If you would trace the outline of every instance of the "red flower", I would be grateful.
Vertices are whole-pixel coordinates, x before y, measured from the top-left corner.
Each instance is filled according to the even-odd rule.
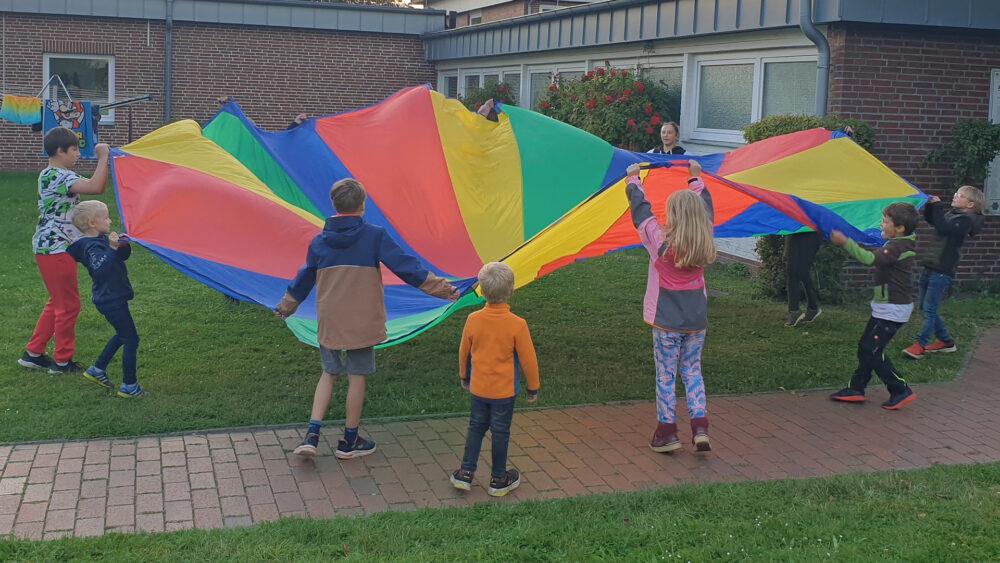
[[[637,128],[637,123],[631,118],[627,119],[627,124],[629,127],[634,129]]]
[[[541,109],[546,110],[550,109],[551,108],[551,104],[550,103],[546,101],[542,101],[540,104]]]
[[[592,110],[596,108],[598,104],[597,100],[594,98],[590,98],[592,99],[588,99],[585,105],[588,110]]]
[[[604,99],[604,101],[606,105],[610,105],[614,100],[614,98],[612,96],[608,95],[606,95]]]
[[[622,94],[624,97],[628,97],[632,95],[633,91],[629,89],[625,89]]]
[[[644,108],[644,113],[647,115],[651,115],[653,112],[653,107],[651,103],[647,103]]]
[[[633,85],[636,91],[641,94],[645,92],[645,87],[643,83],[639,81],[634,81]]]
[[[656,126],[661,124],[663,122],[658,114],[654,114],[651,120],[650,121],[650,125],[652,126]]]
[[[651,135],[653,134],[654,130],[652,127],[647,126],[645,129],[646,134]]]
[[[548,90],[551,92],[556,92],[558,89],[558,85],[554,83],[553,83],[549,85]]]
[[[610,76],[613,77],[617,76],[617,70],[614,68],[613,67],[610,71]]]
[[[621,69],[621,75],[623,78],[628,77],[629,72],[627,69],[623,69],[622,71]]]
[[[498,87],[498,92],[501,93],[507,93],[508,89],[506,85],[502,84],[501,83]]]
[[[602,67],[598,67],[596,70],[598,75],[603,76],[605,75],[605,69]]]

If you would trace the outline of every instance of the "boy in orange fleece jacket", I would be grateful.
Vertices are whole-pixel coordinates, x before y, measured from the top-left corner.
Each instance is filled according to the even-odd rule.
[[[457,489],[470,490],[476,469],[485,432],[489,428],[492,438],[492,475],[488,491],[491,496],[503,496],[520,486],[519,471],[506,469],[507,456],[514,405],[520,386],[520,372],[522,368],[528,384],[527,402],[537,402],[540,386],[538,364],[527,323],[521,318],[511,313],[508,303],[514,289],[514,275],[509,266],[495,261],[483,266],[478,275],[480,287],[488,303],[483,309],[469,315],[463,331],[459,354],[459,375],[463,389],[471,392],[471,414],[462,467],[453,473],[450,480]]]

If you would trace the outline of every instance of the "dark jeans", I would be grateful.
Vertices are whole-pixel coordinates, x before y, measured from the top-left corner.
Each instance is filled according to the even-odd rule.
[[[907,383],[898,375],[889,359],[885,356],[884,351],[886,347],[903,323],[895,322],[871,317],[861,338],[858,345],[858,367],[851,380],[851,388],[863,392],[871,379],[873,370],[885,384],[892,395],[899,393],[907,387]]]
[[[785,239],[786,269],[786,286],[788,301],[788,308],[790,312],[799,311],[803,288],[804,288],[808,309],[815,311],[819,306],[817,289],[813,281],[811,274],[812,267],[823,239],[819,233],[812,232],[789,235]]]
[[[123,383],[132,384],[136,383],[137,354],[139,345],[139,338],[136,327],[129,310],[128,301],[96,305],[97,310],[104,316],[116,331],[114,335],[110,338],[94,365],[104,371],[120,347],[124,347],[123,358]]]
[[[491,431],[492,443],[492,477],[503,477],[506,473],[506,465],[511,426],[515,403],[514,399],[500,403],[487,401],[472,395],[471,402],[471,413],[464,455],[461,468],[472,472],[476,470],[483,440],[487,429]]]
[[[917,339],[921,345],[926,346],[931,342],[932,336],[944,342],[949,344],[952,340],[944,323],[939,314],[938,309],[952,280],[945,274],[931,270],[924,269],[919,279],[919,291],[918,304],[923,314],[923,325]]]

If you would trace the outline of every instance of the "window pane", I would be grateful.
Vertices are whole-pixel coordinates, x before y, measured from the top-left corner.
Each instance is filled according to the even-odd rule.
[[[749,64],[731,65],[702,66],[700,70],[699,98],[698,103],[698,127],[703,128],[729,130],[738,130],[751,123],[752,113],[753,66]]]
[[[764,83],[762,117],[783,114],[815,115],[817,76],[817,62],[792,62],[790,63],[766,63],[764,69]]]
[[[480,84],[480,75],[467,75],[465,83],[465,91],[467,96],[474,88],[479,88]]]
[[[572,70],[563,70],[559,72],[559,79],[564,82],[571,81],[578,81],[584,76],[584,71]]]
[[[499,74],[485,74],[484,77],[484,86],[488,86],[492,84],[495,85],[499,83]]]
[[[544,93],[551,83],[551,73],[547,71],[543,72],[530,73],[530,89],[529,104],[532,109],[536,108],[537,105]]]
[[[74,100],[89,101],[103,105],[113,100],[109,95],[110,86],[109,81],[109,73],[110,61],[103,59],[71,58],[49,57],[49,69],[50,75],[59,75]],[[65,96],[57,81],[49,87],[48,98],[64,98]],[[109,111],[101,111],[102,115],[108,115]]]
[[[505,73],[503,76],[503,81],[507,84],[516,103],[519,104],[521,97],[521,77],[520,73]]]
[[[450,76],[445,78],[445,93],[446,97],[453,98],[457,97],[458,91],[458,76]]]
[[[662,68],[646,68],[642,70],[642,74],[643,78],[665,88],[667,92],[668,97],[664,107],[656,108],[663,113],[662,117],[666,120],[680,121],[679,116],[681,104],[682,93],[683,71],[682,67],[670,67]]]

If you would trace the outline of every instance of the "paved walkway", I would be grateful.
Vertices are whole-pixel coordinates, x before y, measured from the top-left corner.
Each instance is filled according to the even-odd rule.
[[[446,477],[459,464],[467,418],[364,425],[380,446],[373,456],[341,463],[331,455],[331,443],[321,443],[322,458],[306,463],[289,453],[303,438],[299,429],[272,429],[129,439],[0,446],[0,535],[40,539],[122,532],[244,526],[291,516],[363,515],[381,511],[561,497],[650,488],[676,484],[811,477],[841,473],[916,468],[934,465],[1000,461],[1000,328],[985,333],[962,378],[952,383],[915,386],[920,400],[900,412],[886,412],[877,406],[885,390],[873,388],[872,402],[862,405],[833,404],[823,392],[770,394],[711,398],[713,452],[702,456],[686,450],[672,455],[655,454],[646,447],[656,417],[653,402],[520,412],[515,417],[510,453],[512,464],[524,473],[521,488],[505,499],[490,499],[482,488],[489,473],[485,458],[476,477],[480,486],[464,494],[453,489]],[[335,440],[339,432],[328,432],[327,439]]]

